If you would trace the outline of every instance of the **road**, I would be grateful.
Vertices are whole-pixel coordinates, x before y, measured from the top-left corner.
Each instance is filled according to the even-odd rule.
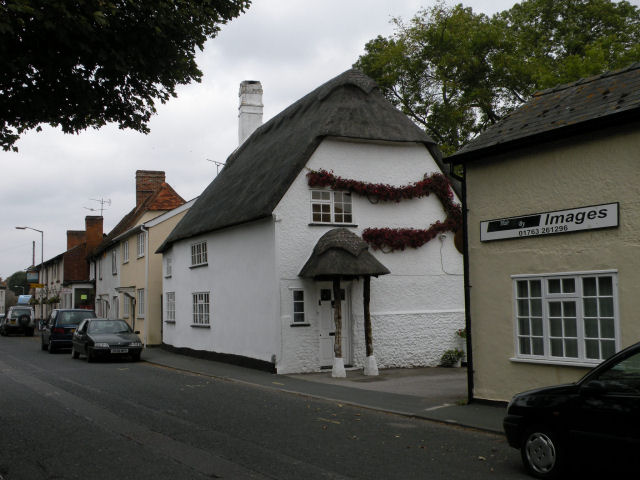
[[[69,352],[50,354],[39,349],[39,337],[0,337],[0,480],[75,479],[297,479],[526,479],[516,451],[508,447],[503,436],[357,408],[256,386],[242,384],[155,366],[149,363],[120,361],[92,363],[71,359]]]

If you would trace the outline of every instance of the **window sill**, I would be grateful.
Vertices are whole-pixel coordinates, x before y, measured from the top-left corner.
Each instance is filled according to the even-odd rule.
[[[204,264],[192,265],[188,268],[193,269],[209,266],[208,265],[208,263],[202,263]]]
[[[308,224],[308,226],[314,227],[321,226],[332,226],[349,227],[356,228],[359,226],[357,224],[339,223],[317,223],[313,222]]]
[[[165,323],[168,324],[174,324],[177,322],[174,320],[165,320]]]
[[[292,323],[291,322],[290,327],[309,327],[310,325],[310,323],[304,323],[300,322],[302,323]]]
[[[172,276],[170,273],[169,275],[165,275],[164,278],[171,278]]]
[[[569,361],[555,360],[543,358],[540,359],[512,357],[509,360],[514,363],[523,363],[538,364],[554,366],[571,367],[588,368],[592,368],[596,366],[603,361],[594,361],[593,363],[584,361]]]
[[[210,327],[210,325],[192,324],[191,323],[190,327],[195,328],[204,328],[209,329]]]

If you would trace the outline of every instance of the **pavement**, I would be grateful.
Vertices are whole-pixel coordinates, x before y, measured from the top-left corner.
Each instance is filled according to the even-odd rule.
[[[466,368],[451,368],[435,367],[380,370],[380,376],[364,376],[361,369],[347,371],[347,378],[332,378],[330,371],[316,373],[281,375],[167,351],[159,347],[145,348],[141,359],[152,364],[229,381],[261,386],[286,392],[406,416],[462,426],[502,434],[502,421],[506,412],[506,404],[467,403],[467,383]]]

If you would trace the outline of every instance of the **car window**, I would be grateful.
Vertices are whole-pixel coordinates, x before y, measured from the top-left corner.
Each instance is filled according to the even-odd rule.
[[[640,352],[637,353],[615,364],[610,368],[602,372],[595,378],[608,392],[615,393],[640,394]]]
[[[58,316],[58,324],[63,325],[77,325],[83,320],[87,318],[93,318],[94,316],[93,311],[61,311]]]
[[[117,333],[130,333],[131,329],[127,323],[121,320],[115,320],[111,321],[103,321],[91,322],[89,329],[89,333],[110,333],[108,334]]]

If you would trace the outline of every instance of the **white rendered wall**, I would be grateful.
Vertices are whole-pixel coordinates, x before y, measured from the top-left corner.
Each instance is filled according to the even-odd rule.
[[[175,243],[165,254],[172,255],[172,275],[163,281],[164,299],[167,292],[175,292],[175,324],[165,322],[163,332],[163,342],[173,346],[238,355],[269,362],[278,357],[280,350],[280,332],[278,326],[278,296],[274,257],[274,231],[273,222],[270,218],[264,220],[203,235]],[[193,292],[210,292],[210,328],[192,327],[192,296]],[[207,240],[208,266],[191,268],[191,243]]]
[[[463,260],[453,243],[453,235],[449,232],[444,239],[435,238],[419,248],[385,254],[370,248],[374,256],[390,270],[392,274],[371,279],[371,311],[373,330],[374,352],[380,368],[438,365],[442,352],[460,345],[454,331],[464,326]],[[294,182],[275,210],[276,239],[283,348],[277,367],[279,373],[318,370],[318,327],[315,315],[318,302],[313,281],[300,279],[298,275],[320,237],[329,230],[341,225],[311,226],[310,188],[307,183],[305,168]],[[307,167],[314,170],[324,169],[344,178],[402,186],[422,180],[424,176],[440,171],[427,149],[420,144],[356,142],[328,139],[321,143],[308,162]],[[417,228],[426,229],[437,220],[444,220],[446,215],[437,196],[387,203],[372,204],[365,198],[354,194],[352,198],[354,227],[349,229],[360,236],[367,227]],[[351,298],[353,353],[352,363],[362,367],[365,355],[362,296],[362,281],[353,281],[351,287]],[[291,327],[292,309],[291,288],[304,288],[308,327]]]
[[[109,318],[113,318],[115,311],[113,311],[113,297],[119,295],[115,288],[120,287],[120,273],[122,266],[122,259],[120,253],[120,246],[119,242],[116,246],[112,247],[101,253],[102,269],[102,274],[101,279],[98,273],[97,259],[94,272],[95,270],[96,291],[95,296],[96,302],[99,300],[106,300],[109,304]],[[114,276],[112,272],[112,263],[111,256],[114,249],[116,250],[117,272]],[[121,305],[120,310],[120,316],[123,317],[123,310]]]

